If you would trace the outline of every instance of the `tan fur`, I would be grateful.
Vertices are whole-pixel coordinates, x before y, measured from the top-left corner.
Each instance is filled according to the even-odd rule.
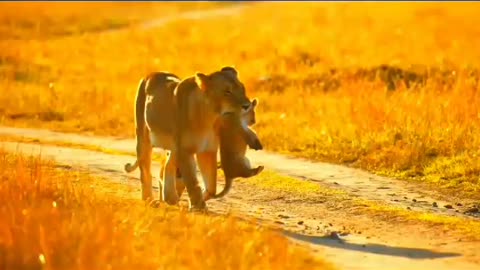
[[[221,166],[224,172],[225,178],[225,188],[218,194],[212,193],[207,189],[205,197],[205,201],[211,198],[220,198],[226,195],[229,191],[235,178],[241,177],[246,178],[252,177],[259,174],[264,168],[262,165],[252,169],[249,161],[246,156],[247,145],[258,150],[263,148],[255,132],[247,127],[256,124],[255,113],[255,107],[258,101],[254,99],[251,106],[247,111],[242,113],[241,119],[233,113],[229,113],[222,115],[218,126],[220,139],[220,148]]]
[[[141,172],[142,192],[142,198],[146,200],[153,199],[152,180],[150,171],[152,146],[170,150],[170,155],[162,171],[163,173],[162,199],[170,204],[177,204],[179,199],[178,195],[184,189],[176,186],[185,184],[189,195],[191,209],[202,209],[206,207],[195,173],[195,164],[193,155],[196,154],[198,164],[207,189],[215,191],[211,184],[216,182],[216,156],[218,145],[218,139],[214,129],[214,125],[221,114],[229,112],[237,112],[250,107],[250,102],[245,93],[244,85],[238,79],[236,69],[229,67],[224,67],[219,71],[208,74],[198,73],[178,83],[179,79],[174,74],[162,72],[151,73],[145,78],[141,80],[137,93],[135,111],[135,117],[137,140],[137,162]],[[135,165],[125,164],[125,170],[135,169]],[[177,166],[183,181],[176,180]]]
[[[169,125],[168,118],[166,122],[156,120],[155,112],[162,114],[173,115],[173,93],[180,80],[176,75],[166,72],[154,72],[149,74],[141,80],[138,87],[134,110],[135,118],[137,146],[136,145],[137,159],[133,165],[129,163],[125,164],[125,171],[131,172],[140,166],[140,179],[142,183],[142,199],[147,200],[153,200],[152,179],[150,167],[151,166],[152,144],[150,136],[153,126],[155,130],[169,130]],[[162,160],[162,168],[160,174],[161,180],[163,177],[167,160]]]

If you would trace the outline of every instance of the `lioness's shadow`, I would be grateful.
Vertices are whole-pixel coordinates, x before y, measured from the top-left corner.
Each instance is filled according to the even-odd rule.
[[[345,239],[334,237],[330,235],[314,236],[301,234],[283,229],[278,230],[291,239],[309,243],[315,246],[323,246],[342,249],[375,254],[389,256],[401,257],[420,260],[421,259],[435,259],[460,256],[463,254],[452,252],[439,252],[431,250],[418,248],[402,247],[391,246],[372,243],[353,243],[349,242]],[[253,218],[251,217],[244,217],[237,215],[226,214],[239,220],[249,223],[262,223],[267,220],[257,217]],[[207,215],[218,216],[226,216],[222,214],[209,210]]]
[[[398,247],[379,244],[367,243],[362,244],[356,243],[350,243],[344,239],[333,237],[329,235],[321,236],[314,236],[304,235],[288,231],[283,231],[286,236],[299,241],[307,242],[314,245],[343,249],[389,256],[404,257],[412,259],[431,259],[451,257],[459,256],[462,254],[451,252],[438,252],[426,249],[403,247]]]

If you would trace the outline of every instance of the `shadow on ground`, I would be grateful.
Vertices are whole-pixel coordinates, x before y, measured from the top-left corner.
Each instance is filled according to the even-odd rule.
[[[283,233],[290,238],[304,242],[307,242],[316,246],[323,246],[369,253],[381,255],[400,257],[404,257],[412,259],[435,259],[460,256],[462,254],[451,252],[438,252],[426,249],[403,247],[398,247],[379,244],[367,243],[351,243],[343,239],[331,235],[317,236],[304,235],[285,230]]]

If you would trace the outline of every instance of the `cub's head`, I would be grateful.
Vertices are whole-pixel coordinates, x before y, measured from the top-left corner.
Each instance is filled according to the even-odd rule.
[[[195,80],[198,86],[211,100],[220,114],[242,110],[248,110],[252,104],[246,95],[245,88],[242,82],[238,78],[238,72],[232,67],[224,67],[220,70],[207,75],[202,73],[197,72],[195,75]]]
[[[255,112],[255,107],[257,106],[258,102],[258,100],[257,99],[253,99],[249,108],[245,110],[242,109],[242,122],[244,125],[251,126],[255,124],[256,123]]]

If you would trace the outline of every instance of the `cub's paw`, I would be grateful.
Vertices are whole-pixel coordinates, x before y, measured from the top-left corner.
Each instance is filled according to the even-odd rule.
[[[249,147],[255,150],[263,150],[263,146],[258,138],[253,141],[253,142],[249,144]]]
[[[255,175],[257,175],[263,171],[264,170],[264,166],[258,166],[256,169],[255,167],[256,173]]]

